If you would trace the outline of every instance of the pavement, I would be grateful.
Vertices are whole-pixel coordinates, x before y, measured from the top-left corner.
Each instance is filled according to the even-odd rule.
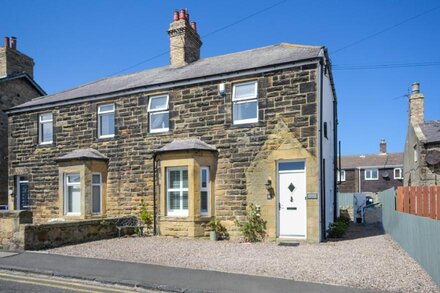
[[[313,283],[299,282],[291,280],[229,273],[181,268],[107,260],[66,256],[37,252],[24,252],[16,254],[0,253],[0,269],[62,277],[93,281],[109,284],[116,284],[133,287],[171,292],[250,292],[255,293],[266,292],[337,293],[357,293],[378,292],[367,290]]]

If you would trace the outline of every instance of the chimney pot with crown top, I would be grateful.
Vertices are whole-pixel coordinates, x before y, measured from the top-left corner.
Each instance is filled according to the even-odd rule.
[[[173,15],[173,21],[170,25],[168,32],[170,39],[170,57],[171,65],[176,67],[183,66],[192,62],[197,61],[200,57],[200,48],[202,44],[200,37],[197,32],[196,22],[189,23],[189,15],[188,10],[182,9],[178,11],[178,20],[176,20],[176,16],[177,10]]]

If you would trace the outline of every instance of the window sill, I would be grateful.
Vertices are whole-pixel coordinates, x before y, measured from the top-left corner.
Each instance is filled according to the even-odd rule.
[[[110,136],[98,137],[94,140],[97,142],[108,141],[114,141],[118,140],[118,138],[115,134],[114,136]]]
[[[39,143],[37,146],[37,148],[50,148],[55,146],[56,145],[52,142],[50,143]]]
[[[245,128],[259,127],[263,127],[266,125],[261,121],[252,123],[236,124],[231,124],[228,126],[224,128],[228,129]]]
[[[150,131],[149,130],[148,135],[154,135],[169,134],[171,132],[168,128],[167,130],[159,131],[152,131],[154,132]]]

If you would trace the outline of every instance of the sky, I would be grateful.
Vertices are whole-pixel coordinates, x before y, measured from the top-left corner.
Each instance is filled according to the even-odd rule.
[[[201,51],[202,58],[285,42],[309,45],[323,45],[328,48],[332,64],[338,102],[339,138],[342,143],[342,154],[356,154],[379,153],[379,139],[386,139],[389,152],[402,152],[404,147],[408,116],[408,100],[406,96],[413,82],[420,82],[422,92],[425,96],[425,120],[440,120],[440,58],[437,53],[440,43],[440,5],[439,1],[377,0],[364,1],[342,0],[304,1],[290,0],[220,0],[200,1],[127,0],[123,1],[103,0],[38,0],[0,0],[0,36],[17,36],[18,50],[32,57],[35,62],[34,79],[49,94],[112,75],[139,71],[169,64],[169,42],[167,31],[175,9],[188,8],[191,19],[196,21],[203,43]]]

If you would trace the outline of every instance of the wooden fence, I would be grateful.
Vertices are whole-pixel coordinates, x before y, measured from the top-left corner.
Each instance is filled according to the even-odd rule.
[[[434,219],[440,220],[440,186],[405,186],[397,188],[396,209],[397,211]]]

